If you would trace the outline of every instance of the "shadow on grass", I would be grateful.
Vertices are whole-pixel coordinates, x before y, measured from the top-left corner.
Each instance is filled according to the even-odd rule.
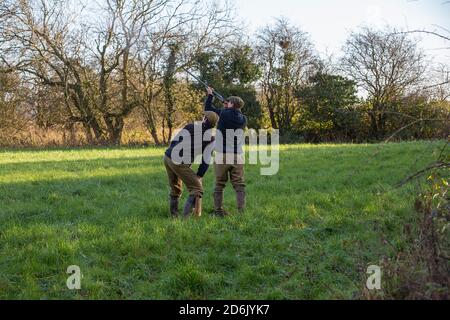
[[[147,219],[168,217],[167,207],[168,185],[161,154],[156,156],[106,159],[99,158],[86,160],[43,161],[3,164],[0,168],[0,186],[0,221],[6,222],[11,219],[21,224],[37,222],[62,223],[84,220],[89,221],[97,216],[100,221],[105,215],[112,214],[116,217],[126,217],[139,216]],[[69,177],[57,177],[61,174]]]
[[[2,171],[16,171],[22,173],[28,170],[28,171],[37,172],[34,170],[43,171],[53,169],[70,169],[70,171],[81,170],[88,168],[97,169],[111,168],[124,169],[122,168],[137,167],[147,165],[153,166],[162,163],[163,155],[149,155],[138,157],[108,158],[101,158],[101,157],[86,159],[60,160],[60,161],[49,160],[17,162],[6,163],[0,164],[1,169],[0,172],[0,178]]]
[[[104,215],[113,215],[117,217],[125,217],[140,216],[148,219],[168,217],[167,201],[168,189],[165,172],[141,175],[133,174],[110,177],[99,177],[87,179],[61,179],[48,181],[44,180],[22,183],[12,183],[0,185],[0,221],[14,219],[21,223],[41,221],[61,223],[75,219],[90,221],[97,216],[100,220]]]
[[[158,150],[168,147],[166,146],[147,145],[149,146],[71,146],[63,147],[59,146],[41,147],[0,147],[0,154],[9,152],[20,153],[29,153],[31,152],[36,153],[48,151],[52,152],[53,151],[57,152],[61,151],[65,151],[69,152],[74,151],[110,151],[117,150],[115,151],[130,150]]]

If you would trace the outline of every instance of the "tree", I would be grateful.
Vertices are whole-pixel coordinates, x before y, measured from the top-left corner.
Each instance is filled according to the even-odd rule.
[[[267,108],[269,114],[270,122],[273,128],[280,129],[280,133],[292,131],[294,125],[300,114],[301,108],[299,101],[295,96],[295,91],[307,82],[308,78],[313,74],[318,64],[318,59],[315,54],[313,46],[309,40],[307,34],[294,26],[290,25],[288,21],[282,19],[278,19],[275,24],[267,26],[260,31],[257,36],[256,50],[259,62],[262,67],[262,77],[261,84],[263,105]]]
[[[227,50],[219,50],[201,53],[197,58],[196,67],[200,73],[201,78],[213,86],[219,92],[226,96],[234,95],[239,96],[245,101],[245,107],[242,112],[248,117],[248,127],[253,128],[260,128],[262,114],[260,104],[257,99],[255,83],[259,78],[261,74],[259,66],[254,61],[256,60],[255,53],[249,44],[237,43]],[[196,88],[205,91],[201,84],[197,84]]]
[[[179,44],[173,42],[170,46],[170,51],[169,56],[167,60],[167,64],[163,82],[164,92],[166,111],[166,118],[168,130],[167,140],[164,135],[164,139],[165,143],[169,143],[172,136],[173,124],[173,118],[175,109],[173,91],[174,84],[176,83],[174,76],[176,71],[176,57],[178,53],[179,49]]]
[[[238,28],[228,2],[224,2],[222,6],[209,1],[173,0],[171,8],[166,15],[159,16],[158,22],[150,27],[145,28],[142,39],[138,43],[135,58],[136,58],[135,81],[131,81],[138,95],[139,109],[143,114],[147,128],[156,144],[167,143],[171,136],[177,111],[181,108],[179,98],[180,94],[186,98],[186,89],[176,76],[183,67],[191,66],[196,59],[200,52],[208,50],[217,50],[227,45],[231,39],[236,37]],[[187,96],[196,96],[196,92],[190,92]],[[165,104],[165,108],[161,111],[160,104]],[[174,52],[173,44],[177,44]],[[166,134],[166,127],[170,131]],[[173,89],[168,91],[169,86]],[[162,131],[162,142],[160,137]]]
[[[297,94],[305,106],[305,112],[302,117],[302,131],[306,131],[307,139],[311,141],[317,142],[325,140],[348,139],[354,139],[358,136],[356,131],[360,121],[358,113],[348,113],[346,112],[358,102],[356,83],[341,76],[318,72],[309,79],[310,85],[299,90]]]
[[[424,64],[424,56],[419,50],[416,43],[408,38],[407,34],[399,33],[394,30],[379,31],[368,28],[364,28],[359,32],[352,33],[346,42],[343,49],[344,53],[341,63],[343,72],[356,82],[367,92],[369,100],[369,110],[368,115],[371,121],[371,135],[377,139],[383,138],[386,133],[386,124],[391,103],[422,82],[425,69]]]
[[[66,0],[6,0],[0,4],[0,60],[10,69],[19,71],[32,87],[47,87],[60,92],[64,98],[57,106],[66,110],[60,114],[67,115],[66,122],[72,124],[79,123],[83,124],[89,143],[120,143],[126,117],[137,107],[141,110],[155,142],[159,144],[158,131],[167,121],[169,128],[169,140],[173,126],[172,119],[176,106],[170,101],[167,89],[164,101],[169,101],[171,107],[162,118],[157,116],[155,102],[160,102],[164,79],[164,69],[170,52],[169,43],[183,43],[182,52],[173,56],[171,75],[175,75],[179,64],[188,64],[200,49],[215,46],[223,42],[235,29],[229,8],[211,4],[207,1],[187,0],[105,0],[92,6],[97,12],[97,19],[84,23],[75,13],[74,2]],[[166,85],[169,77],[166,73]]]
[[[1,10],[4,14],[4,18],[0,24],[1,51],[0,58],[8,68],[21,72],[26,78],[30,86],[46,86],[58,88],[63,92],[68,102],[66,105],[69,116],[68,120],[74,122],[82,122],[85,127],[88,138],[92,141],[91,129],[98,139],[102,134],[101,124],[90,104],[83,79],[83,69],[79,55],[82,32],[76,32],[71,28],[72,16],[65,12],[65,1],[55,0],[37,0],[15,1],[10,0],[3,3]]]

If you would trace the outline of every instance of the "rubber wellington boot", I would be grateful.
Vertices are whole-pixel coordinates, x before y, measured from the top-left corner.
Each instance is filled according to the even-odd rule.
[[[245,192],[243,191],[241,191],[236,193],[237,207],[239,213],[244,213],[245,209]]]
[[[200,197],[196,197],[195,200],[195,204],[194,213],[195,217],[201,217],[202,213],[202,198]]]
[[[223,192],[215,192],[214,195],[214,206],[215,208],[214,215],[221,217],[226,217],[224,216],[230,215],[224,210],[223,205]]]
[[[184,218],[188,218],[191,214],[195,206],[196,198],[195,196],[191,195],[190,195],[186,201],[183,212],[183,216]]]
[[[172,216],[173,217],[175,218],[179,216],[179,198],[177,197],[170,196],[170,212]]]

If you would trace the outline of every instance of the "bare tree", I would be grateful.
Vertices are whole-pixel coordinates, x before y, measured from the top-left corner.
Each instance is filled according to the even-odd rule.
[[[447,101],[450,97],[450,66],[442,63],[438,63],[433,67],[427,75],[428,83],[425,87],[421,88],[422,91],[426,92],[428,96],[432,99],[437,102],[443,102]]]
[[[364,28],[359,32],[352,33],[346,42],[343,49],[342,68],[343,72],[357,82],[368,94],[370,101],[369,116],[371,120],[371,135],[380,140],[386,134],[385,129],[390,103],[404,94],[422,81],[425,70],[424,63],[424,56],[419,50],[416,43],[405,34],[399,33],[392,30],[377,31],[369,28]]]
[[[130,74],[133,70],[136,48],[146,26],[152,24],[152,20],[157,19],[162,10],[169,4],[169,0],[150,1],[136,0],[106,0],[104,5],[97,8],[104,16],[104,20],[89,27],[92,31],[85,44],[86,51],[90,53],[87,57],[95,71],[90,78],[88,74],[84,75],[90,80],[86,82],[92,103],[101,115],[107,140],[115,145],[120,143],[126,117],[140,104],[130,78]]]
[[[167,142],[171,138],[173,126],[173,118],[177,107],[173,105],[174,95],[164,84],[173,84],[178,81],[177,74],[184,67],[190,66],[200,52],[223,47],[232,42],[239,33],[240,28],[232,14],[233,9],[226,1],[222,6],[206,1],[177,0],[172,2],[170,9],[165,11],[153,25],[145,26],[142,39],[138,43],[136,53],[136,60],[135,77],[132,85],[138,93],[139,108],[144,116],[147,127],[155,143]],[[167,108],[160,111],[158,107],[163,101]],[[162,142],[159,136],[159,131],[162,131],[163,137]],[[178,47],[174,50],[173,43]],[[169,132],[165,134],[166,126]]]
[[[69,115],[68,122],[81,122],[84,126],[89,140],[93,142],[92,132],[96,139],[101,139],[103,134],[102,125],[89,100],[85,85],[83,59],[81,54],[83,34],[81,29],[73,29],[74,17],[67,9],[67,2],[62,0],[28,0],[18,1],[8,0],[1,6],[1,11],[5,18],[0,25],[0,46],[1,50],[0,58],[10,69],[22,72],[29,82],[36,85],[42,85],[60,88],[61,92],[64,92],[67,102],[65,106]]]
[[[263,77],[261,82],[263,98],[263,103],[267,107],[272,127],[280,129],[280,131],[287,131],[291,130],[295,119],[300,113],[300,103],[295,97],[295,91],[301,86],[306,83],[308,78],[318,66],[318,59],[314,52],[313,47],[306,33],[291,25],[286,20],[278,19],[274,25],[268,25],[258,33],[257,37],[256,52],[259,57],[259,61],[263,68]]]
[[[166,73],[166,80],[174,79],[179,66],[187,65],[198,52],[224,42],[235,29],[229,7],[222,7],[205,0],[106,0],[89,6],[98,19],[89,18],[85,24],[79,14],[79,2],[64,0],[5,0],[0,6],[1,21],[0,26],[0,60],[11,70],[20,71],[30,86],[45,86],[59,90],[64,97],[60,107],[65,109],[66,121],[69,127],[78,122],[83,124],[89,142],[120,143],[126,117],[137,107],[142,111],[155,142],[159,143],[158,130],[167,123],[170,138],[173,126],[172,120],[176,107],[166,93],[165,98],[170,107],[162,118],[157,116],[155,102],[161,102],[159,95],[163,86],[164,70],[168,57],[172,58],[170,75]],[[180,50],[171,56],[169,43],[180,43]],[[75,2],[78,6],[71,7]]]

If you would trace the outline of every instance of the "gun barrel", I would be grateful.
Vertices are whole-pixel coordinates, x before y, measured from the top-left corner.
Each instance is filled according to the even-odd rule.
[[[206,82],[203,81],[193,74],[188,70],[184,68],[182,69],[186,72],[196,80],[200,83],[206,87],[210,87],[209,86]],[[221,102],[225,102],[225,100],[222,95],[218,93],[218,92],[214,90],[213,93]]]

